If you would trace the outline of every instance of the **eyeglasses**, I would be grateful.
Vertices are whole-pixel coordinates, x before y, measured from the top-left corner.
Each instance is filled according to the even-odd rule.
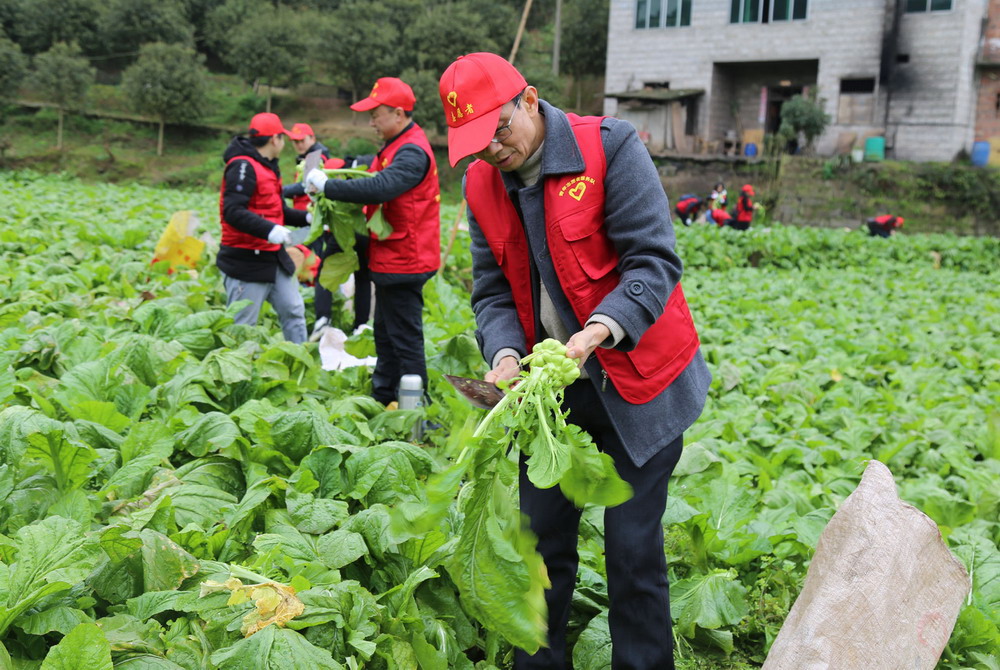
[[[503,143],[512,133],[511,125],[515,114],[519,107],[521,100],[520,94],[515,99],[514,108],[506,124],[497,128],[491,142],[499,144]]]

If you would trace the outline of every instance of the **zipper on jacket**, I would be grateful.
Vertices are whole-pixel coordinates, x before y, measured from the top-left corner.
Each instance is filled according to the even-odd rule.
[[[602,380],[601,389],[602,393],[607,391],[606,390],[608,378],[608,373],[603,369],[601,370],[602,376]]]

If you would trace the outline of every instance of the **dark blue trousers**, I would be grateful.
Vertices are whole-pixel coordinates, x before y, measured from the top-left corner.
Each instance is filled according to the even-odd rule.
[[[570,410],[569,420],[587,431],[601,450],[612,456],[620,476],[633,487],[634,497],[620,505],[605,510],[605,553],[610,604],[609,621],[612,640],[612,666],[614,670],[674,670],[668,582],[662,522],[667,496],[668,480],[680,456],[683,440],[680,436],[639,469],[631,462],[615,432],[590,380],[579,380],[566,389],[564,406]],[[541,668],[559,670],[571,667],[566,652],[566,630],[578,564],[577,541],[581,511],[564,497],[558,487],[544,490],[537,489],[527,480],[525,463],[522,457],[520,481],[520,509],[529,516],[531,529],[538,537],[538,550],[545,562],[552,585],[546,592],[549,621],[549,646],[530,656],[518,648],[515,652],[515,669],[522,670]]]
[[[400,378],[407,374],[418,374],[423,381],[423,388],[427,389],[427,377],[422,324],[423,299],[422,290],[424,284],[435,273],[405,274],[372,272],[370,277],[375,286],[375,306],[373,324],[373,333],[377,359],[372,375],[372,398],[384,404],[397,400]]]

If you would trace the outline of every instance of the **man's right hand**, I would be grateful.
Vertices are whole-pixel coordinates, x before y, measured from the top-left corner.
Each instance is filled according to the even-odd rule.
[[[270,232],[267,239],[271,244],[279,244],[283,246],[290,246],[292,241],[290,231],[285,226],[279,225],[275,225]]]
[[[500,360],[495,368],[486,373],[484,380],[490,383],[495,383],[502,380],[512,379],[520,374],[520,368],[518,360],[512,356],[506,356]]]

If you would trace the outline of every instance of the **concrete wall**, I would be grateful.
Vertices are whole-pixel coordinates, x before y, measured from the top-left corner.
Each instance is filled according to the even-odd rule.
[[[975,141],[989,141],[991,145],[990,163],[1000,165],[1000,0],[990,0],[988,22],[983,33],[980,55],[979,85],[974,137]]]
[[[978,54],[982,22],[986,11],[985,0],[954,0],[952,11],[903,14],[897,52],[909,55],[909,63],[896,65],[887,130],[887,145],[893,149],[894,157],[904,160],[951,160],[960,150],[970,150],[973,138],[976,91],[975,62]]]
[[[816,144],[819,154],[833,154],[841,137],[853,133],[859,138],[884,131],[887,92],[878,85],[885,33],[892,28],[894,0],[810,0],[807,20],[766,23],[729,23],[731,0],[693,0],[690,27],[635,29],[636,0],[611,0],[606,78],[606,91],[636,90],[647,82],[668,82],[671,88],[702,88],[707,90],[699,108],[699,132],[707,140],[717,140],[734,127],[730,102],[737,99],[744,129],[759,128],[756,103],[762,85],[775,86],[782,77],[775,67],[777,61],[818,61],[814,82],[794,82],[815,85],[833,122]],[[902,15],[899,26],[899,52],[909,54],[910,62],[897,68],[899,88],[892,91],[887,143],[896,158],[918,160],[950,160],[958,151],[972,147],[977,81],[974,65],[987,0],[955,0],[952,11]],[[838,118],[841,79],[876,78],[871,123],[842,123]],[[606,99],[604,113],[616,114],[617,101]],[[739,69],[735,64],[754,64]]]

